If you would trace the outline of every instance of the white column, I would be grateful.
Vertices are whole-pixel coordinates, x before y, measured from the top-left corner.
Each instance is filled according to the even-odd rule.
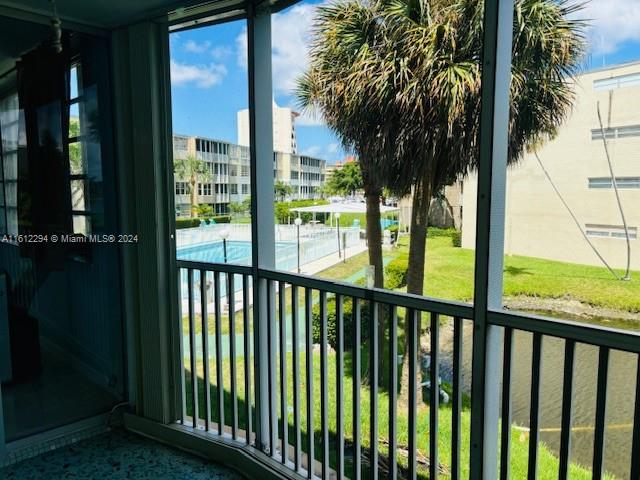
[[[254,320],[254,356],[257,421],[256,426],[256,445],[264,451],[268,447],[269,419],[269,399],[268,366],[270,362],[275,362],[275,358],[269,358],[268,350],[268,295],[275,293],[269,289],[266,280],[258,278],[258,268],[275,269],[274,187],[273,174],[272,78],[271,61],[271,17],[269,12],[256,12],[251,6],[248,13],[249,113],[251,164],[252,261],[253,269]]]
[[[498,449],[497,450],[502,349],[502,328],[487,325],[487,310],[502,308],[505,192],[509,111],[509,87],[510,83],[513,13],[513,0],[493,0],[485,2],[482,76],[482,103],[478,181],[474,313],[472,407],[471,444],[471,480],[497,479]]]

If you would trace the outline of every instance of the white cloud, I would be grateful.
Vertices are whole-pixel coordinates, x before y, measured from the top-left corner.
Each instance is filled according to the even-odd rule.
[[[208,88],[220,84],[226,75],[228,70],[224,65],[212,63],[208,65],[193,65],[180,63],[172,59],[170,63],[171,79],[172,84],[177,85],[183,85],[192,83],[201,88]]]
[[[302,111],[295,121],[296,125],[305,126],[321,126],[326,125],[322,116],[319,112],[307,111]],[[290,106],[294,110],[298,109],[294,106]]]
[[[275,94],[291,95],[297,78],[307,68],[309,61],[308,54],[311,26],[315,16],[315,11],[321,4],[299,4],[272,16],[272,56],[273,86]],[[247,40],[245,29],[236,39],[237,54],[238,64],[246,68],[247,62]]]
[[[584,9],[575,14],[577,18],[589,19],[588,38],[590,49],[590,53],[596,55],[615,53],[623,43],[630,41],[640,42],[640,0],[593,0],[585,5]]]
[[[247,32],[246,27],[244,27],[242,33],[237,36],[235,40],[236,45],[237,59],[237,64],[242,68],[247,69],[248,63],[248,47]]]
[[[327,152],[330,154],[334,154],[338,152],[339,146],[337,143],[331,143],[327,145]]]
[[[206,41],[199,43],[191,39],[190,39],[185,42],[184,46],[184,50],[188,52],[195,53],[203,53],[209,49],[211,45],[211,41]]]
[[[227,57],[232,54],[232,49],[230,46],[224,45],[220,45],[222,46],[216,46],[212,48],[210,54],[211,52],[212,57],[217,60],[223,59]]]

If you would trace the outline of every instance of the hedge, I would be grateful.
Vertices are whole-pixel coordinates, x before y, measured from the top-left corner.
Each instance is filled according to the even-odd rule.
[[[198,218],[178,218],[180,219],[176,219],[176,229],[180,229],[197,227],[200,225],[200,221],[202,221]]]
[[[408,255],[400,255],[400,256],[389,262],[385,268],[385,288],[392,290],[406,286],[407,282]]]
[[[452,236],[452,245],[455,247],[461,247],[461,237],[462,233],[460,230],[456,230],[454,234]]]
[[[218,215],[220,216],[215,216],[205,219],[205,220],[208,225],[212,221],[215,223],[230,223],[231,221],[231,215]]]
[[[353,343],[353,327],[352,300],[349,298],[343,300],[343,327],[344,349],[351,350]],[[327,320],[328,342],[333,349],[337,349],[337,337],[336,314],[335,298],[331,298],[327,300]],[[321,320],[320,316],[319,305],[315,305],[312,314],[313,339],[314,343],[321,343]],[[368,304],[361,303],[361,341],[365,342],[368,338],[369,331],[368,327],[369,323],[369,315]]]
[[[213,221],[218,224],[223,223],[230,223],[231,219],[231,215],[221,215],[219,216],[215,216],[204,219],[202,218],[180,218],[176,219],[176,229],[180,229],[189,228],[199,227],[203,221],[207,224],[209,224]]]

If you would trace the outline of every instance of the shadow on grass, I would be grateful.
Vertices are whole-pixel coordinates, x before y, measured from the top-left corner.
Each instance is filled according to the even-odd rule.
[[[354,479],[354,461],[355,449],[352,438],[345,436],[344,441],[345,469],[345,477]],[[328,444],[330,468],[335,470],[337,463],[338,435],[336,431],[329,429],[329,440]],[[224,406],[223,412],[225,431],[231,428],[232,412],[232,395],[226,388],[223,392]],[[210,384],[210,391],[211,404],[210,419],[213,424],[219,424],[218,389],[216,385]],[[185,368],[186,416],[193,417],[193,404],[191,392],[191,371]],[[314,425],[314,457],[317,462],[321,462],[323,452],[322,431],[320,425]],[[368,478],[370,474],[370,464],[369,459],[371,455],[370,449],[366,446],[361,445],[361,478]],[[205,384],[203,378],[198,377],[198,415],[201,422],[205,415]],[[247,427],[246,403],[244,398],[238,397],[237,401],[238,409],[238,429],[246,431]],[[301,452],[308,453],[309,437],[306,427],[306,420],[302,418],[307,412],[301,406]],[[387,477],[390,463],[389,457],[378,449],[378,458],[379,478]],[[295,447],[295,440],[296,436],[295,427],[292,423],[288,423],[288,435],[290,447]],[[400,478],[406,478],[409,470],[398,464],[398,474]],[[251,419],[252,429],[255,429],[256,414],[255,407],[251,406]],[[423,471],[418,471],[417,479],[427,480],[429,476]],[[278,438],[282,438],[282,420],[278,418]],[[345,354],[345,365],[350,363],[351,354]],[[210,427],[213,433],[217,433],[217,425]],[[345,387],[353,382],[345,378]],[[291,451],[289,460],[293,462],[293,455]],[[399,445],[399,451],[407,447]],[[239,437],[240,442],[244,439]]]

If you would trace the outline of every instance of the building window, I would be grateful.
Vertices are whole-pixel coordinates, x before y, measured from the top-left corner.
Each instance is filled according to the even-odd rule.
[[[618,225],[585,224],[586,235],[593,237],[618,238],[625,239],[626,237],[624,226]],[[629,239],[637,239],[637,227],[628,227]]]
[[[290,173],[290,179],[293,180],[297,180],[298,178],[298,172],[292,170]]]
[[[231,166],[230,167],[230,176],[234,176],[234,177],[238,175],[238,171],[237,166],[233,165]]]
[[[188,194],[188,187],[186,182],[176,182],[175,187],[175,191],[176,195],[184,195]]]
[[[201,195],[208,196],[212,194],[212,187],[211,183],[205,183],[203,184],[199,184],[198,187],[198,195]]]
[[[249,175],[249,166],[242,166],[241,169],[241,176],[244,177],[248,177]]]
[[[633,73],[631,74],[621,75],[608,78],[604,79],[599,79],[594,81],[594,91],[606,91],[615,89],[640,85],[640,73]]]
[[[238,194],[238,185],[234,183],[230,184],[230,188],[231,188],[230,192],[233,196],[234,195]]]
[[[246,194],[245,195],[249,193],[249,185],[247,184],[242,184],[242,194]]]
[[[604,129],[604,137],[607,139],[615,139],[631,137],[636,137],[640,136],[640,125],[630,125],[632,126],[613,127]],[[602,131],[599,127],[598,129],[591,129],[591,140],[599,140],[603,138]]]
[[[615,177],[617,187],[621,189],[640,189],[640,177]],[[600,188],[605,189],[609,189],[613,187],[612,177],[594,177],[588,179],[588,184],[589,188],[595,189]]]

